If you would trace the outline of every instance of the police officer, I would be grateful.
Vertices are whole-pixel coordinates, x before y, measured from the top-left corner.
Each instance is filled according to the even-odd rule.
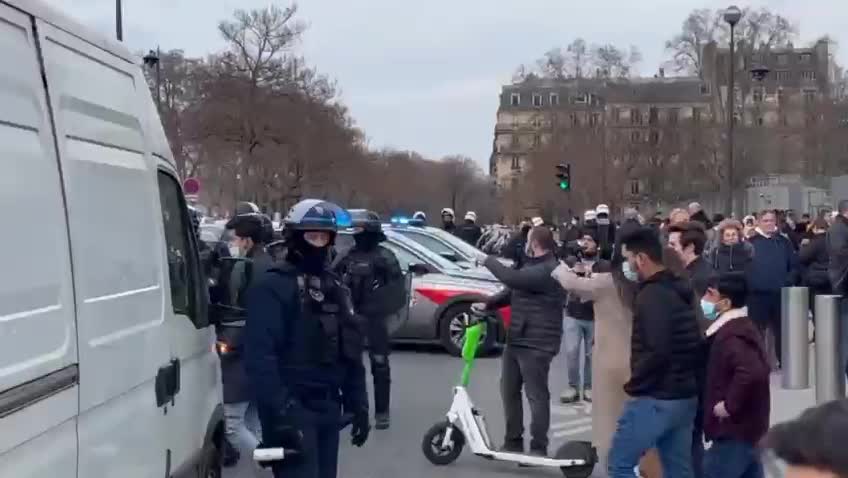
[[[387,239],[382,231],[379,214],[369,211],[351,211],[355,245],[336,267],[337,272],[351,291],[355,310],[366,318],[366,331],[368,340],[371,371],[373,377],[374,393],[375,427],[379,429],[387,429],[390,425],[390,342],[387,318],[404,307],[406,301],[405,280],[399,264],[394,254],[378,245]]]
[[[296,204],[285,217],[286,257],[254,281],[248,292],[247,305],[247,335],[245,365],[258,407],[263,436],[263,446],[299,450],[298,454],[287,457],[273,466],[275,478],[328,478],[337,476],[337,468],[340,432],[348,420],[352,423],[352,444],[360,447],[366,442],[370,428],[362,352],[361,324],[356,321],[349,292],[336,275],[329,270],[329,258],[338,227],[337,220],[345,211],[332,203],[311,199]]]
[[[422,227],[428,225],[426,224],[427,220],[426,215],[423,211],[416,211],[413,215],[409,223],[410,225]]]

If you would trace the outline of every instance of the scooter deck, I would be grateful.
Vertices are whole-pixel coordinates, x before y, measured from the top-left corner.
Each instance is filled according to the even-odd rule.
[[[523,465],[554,467],[558,468],[562,467],[583,466],[588,464],[584,459],[559,459],[535,456],[518,453],[493,451],[484,452],[474,453],[478,456],[492,460],[514,462]]]

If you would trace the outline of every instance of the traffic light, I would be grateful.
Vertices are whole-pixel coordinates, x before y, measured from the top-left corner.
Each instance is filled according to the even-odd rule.
[[[570,172],[570,164],[561,163],[556,166],[557,172],[556,176],[559,188],[564,191],[570,191],[571,187]]]

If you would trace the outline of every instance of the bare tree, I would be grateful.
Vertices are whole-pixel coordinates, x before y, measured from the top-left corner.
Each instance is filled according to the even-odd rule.
[[[576,78],[581,78],[585,76],[585,73],[590,66],[590,60],[588,49],[585,40],[578,38],[571,42],[567,47],[567,51],[566,66],[571,75]]]

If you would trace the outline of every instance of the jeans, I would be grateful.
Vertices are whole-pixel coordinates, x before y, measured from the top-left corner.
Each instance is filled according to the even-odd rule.
[[[634,469],[645,452],[653,448],[657,448],[663,469],[663,476],[678,478],[693,478],[691,452],[693,427],[697,406],[697,397],[675,400],[660,400],[648,397],[638,397],[631,399],[626,403],[613,436],[608,461],[608,473],[610,478],[632,478]]]
[[[706,451],[704,458],[704,478],[764,478],[764,470],[757,451],[752,444],[734,440],[721,439],[713,441],[711,448]]]
[[[594,338],[594,321],[579,320],[571,317],[566,317],[564,321],[564,327],[568,381],[569,385],[576,390],[580,391],[580,348],[582,343],[584,347],[584,358],[583,377],[582,382],[584,389],[592,389],[591,372],[592,346]]]
[[[524,388],[531,411],[531,451],[546,451],[548,444],[548,433],[550,425],[550,397],[548,378],[553,355],[544,351],[528,348],[506,345],[502,357],[501,391],[506,425],[505,446],[523,449],[523,434],[524,430],[522,388]]]
[[[228,441],[244,456],[252,459],[253,450],[257,447],[260,441],[258,437],[261,436],[261,428],[259,422],[257,411],[255,406],[249,402],[240,402],[236,403],[224,403],[225,425],[225,435]]]

